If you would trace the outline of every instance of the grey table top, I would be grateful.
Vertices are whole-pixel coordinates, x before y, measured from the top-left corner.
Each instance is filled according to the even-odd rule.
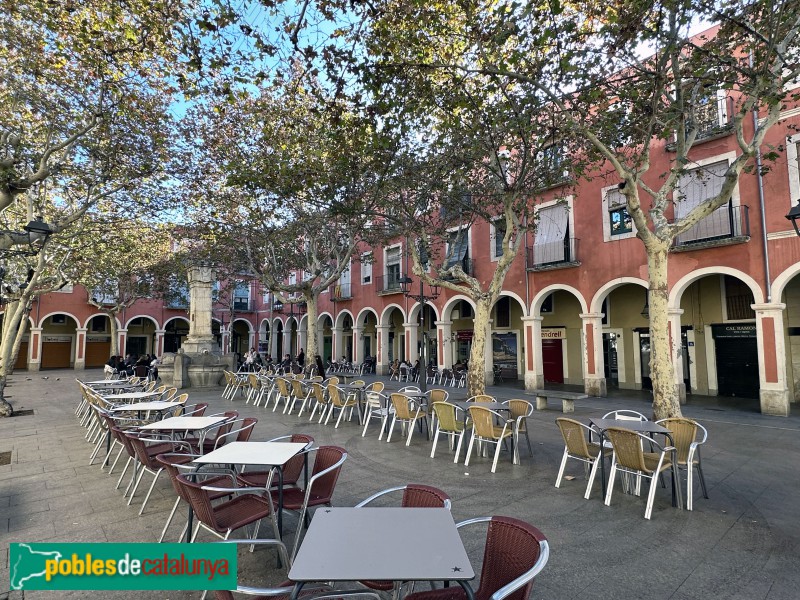
[[[662,426],[652,421],[621,420],[613,419],[591,418],[590,422],[595,425],[598,429],[604,430],[610,427],[620,427],[643,433],[670,433],[670,431]]]
[[[455,401],[450,403],[460,407],[467,412],[470,406],[476,406],[488,409],[494,411],[509,411],[509,405],[498,402],[490,402],[484,403],[461,401]]]
[[[317,510],[289,573],[290,579],[300,582],[317,581],[352,581],[367,580],[416,581],[471,580],[475,576],[450,511],[443,508],[323,508]]]
[[[152,402],[145,402],[122,405],[111,408],[112,411],[161,411],[179,406],[183,403],[178,402],[150,401]]]
[[[200,430],[209,428],[228,419],[224,416],[212,417],[176,416],[143,426],[139,429],[148,430],[166,430],[170,431],[177,430]]]
[[[306,447],[306,443],[276,442],[239,442],[235,441],[224,445],[201,457],[196,458],[193,462],[201,464],[213,463],[270,466],[282,466]]]

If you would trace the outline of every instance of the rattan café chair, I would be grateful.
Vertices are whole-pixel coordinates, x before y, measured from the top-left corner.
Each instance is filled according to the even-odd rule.
[[[256,596],[261,599],[284,600],[289,600],[294,588],[295,582],[287,580],[271,588],[262,588],[239,584],[235,590],[218,590],[214,592],[216,600],[233,600],[238,596]],[[347,598],[354,597],[364,597],[376,600],[383,600],[382,596],[377,592],[368,589],[344,590],[335,590],[325,584],[307,584],[297,596],[298,600],[311,599],[315,600]],[[286,547],[279,539],[259,539],[255,540],[247,539],[227,539],[218,543],[233,543],[241,545],[258,546],[275,546],[281,565],[291,566]],[[263,566],[263,558],[259,557],[259,564],[256,570],[261,570]],[[240,557],[239,564],[243,561]]]
[[[457,463],[459,458],[464,436],[466,432],[465,417],[464,411],[459,406],[446,402],[441,401],[432,403],[432,409],[436,418],[436,426],[430,458],[434,458],[439,436],[442,433],[448,436],[449,444],[451,449],[455,446],[455,454],[453,462]],[[457,444],[454,443],[456,437],[458,440]]]
[[[567,460],[571,458],[583,462],[586,471],[589,476],[584,498],[589,499],[593,483],[598,469],[601,452],[600,444],[587,441],[587,434],[591,435],[593,431],[590,427],[576,420],[562,417],[555,419],[565,442],[565,447],[556,482],[554,487],[559,488],[563,477]],[[602,460],[611,453],[610,449],[602,448]]]
[[[546,537],[536,528],[525,522],[510,517],[497,516],[471,519],[457,524],[458,529],[471,525],[488,522],[488,527],[479,587],[474,593],[475,600],[502,600],[506,598],[517,600],[526,600],[530,595],[535,578],[543,569],[549,560],[549,547]],[[466,600],[466,593],[460,585],[408,594],[404,600]]]
[[[707,441],[707,430],[697,422],[687,418],[667,418],[656,422],[670,431],[677,451],[677,458],[678,468],[687,468],[687,510],[693,510],[693,472],[696,468],[698,474],[702,492],[704,498],[708,499],[707,489],[703,474],[699,447]],[[697,440],[700,433],[701,438]]]
[[[649,520],[651,516],[656,485],[658,475],[664,471],[672,468],[672,462],[668,456],[675,448],[671,446],[663,447],[652,438],[638,432],[618,427],[611,427],[604,431],[611,444],[614,452],[605,501],[605,505],[610,505],[615,477],[618,471],[637,476],[636,493],[639,494],[640,478],[647,478],[651,480],[644,517]],[[651,443],[651,448],[657,448],[658,452],[643,452],[642,441],[647,441]],[[678,487],[679,481],[673,480],[674,485]]]

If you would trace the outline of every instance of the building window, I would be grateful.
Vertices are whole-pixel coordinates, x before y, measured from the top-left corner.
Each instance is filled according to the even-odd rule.
[[[496,260],[503,256],[503,241],[506,231],[506,219],[501,217],[491,222],[491,256],[492,260]]]
[[[402,250],[401,246],[394,246],[386,250],[386,261],[385,265],[386,273],[386,283],[385,288],[388,290],[395,289],[399,289],[400,285],[401,271],[401,256]]]
[[[495,311],[496,327],[501,328],[506,328],[510,327],[510,301],[507,295],[499,298],[495,306]]]
[[[90,326],[90,331],[94,333],[102,333],[106,331],[106,327],[107,317],[103,315],[97,315],[91,319]]]
[[[748,320],[753,320],[756,316],[751,306],[754,302],[754,298],[751,290],[748,285],[735,277],[725,275],[723,279],[724,284],[727,321]]]
[[[569,175],[566,146],[562,143],[558,142],[547,146],[540,150],[537,157],[538,161],[538,169],[540,176],[539,187],[544,188],[551,187],[565,183],[569,179]]]
[[[682,219],[690,213],[695,207],[715,197],[720,193],[729,164],[726,159],[701,166],[686,172],[679,179],[675,195],[674,208],[675,221]],[[676,238],[676,244],[688,244],[732,236],[734,232],[735,221],[733,217],[732,201],[730,198],[727,203],[722,206]]]
[[[544,314],[545,313],[554,313],[554,293],[550,293],[543,301],[541,306],[540,313]]]
[[[562,203],[557,203],[550,206],[540,208],[537,212],[537,226],[534,241],[533,262],[535,266],[546,265],[574,261],[573,254],[570,242],[569,207]]]
[[[250,310],[250,281],[241,281],[236,283],[234,295],[234,304],[233,309],[236,311],[246,311]]]
[[[362,285],[371,284],[372,282],[372,263],[373,257],[371,252],[361,254],[361,271]]]
[[[618,185],[614,185],[602,189],[602,198],[604,214],[608,216],[604,220],[603,226],[604,240],[606,242],[629,238],[635,236],[635,226],[627,210],[626,199]]]
[[[447,260],[445,268],[449,269],[458,264],[461,264],[462,268],[467,272],[466,262],[469,258],[469,228],[459,228],[458,230],[450,232],[447,239]]]
[[[786,157],[787,156],[789,182],[789,204],[787,211],[800,200],[800,133],[787,137]]]

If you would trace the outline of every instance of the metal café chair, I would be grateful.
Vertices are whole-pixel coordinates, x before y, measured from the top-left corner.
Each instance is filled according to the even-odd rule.
[[[707,487],[703,475],[700,452],[700,446],[706,442],[708,434],[706,429],[694,420],[683,418],[666,418],[656,422],[670,431],[677,451],[677,467],[687,469],[687,510],[693,510],[693,471],[696,469],[704,498],[708,499]]]
[[[639,495],[641,478],[647,478],[651,480],[645,511],[645,519],[649,520],[651,516],[657,479],[659,474],[668,469],[672,469],[672,461],[667,455],[676,449],[671,446],[662,446],[652,438],[641,433],[619,427],[610,427],[604,431],[613,448],[612,463],[605,500],[605,505],[610,505],[615,478],[618,471],[637,476],[636,494]],[[657,452],[643,452],[643,441],[649,441],[652,448],[658,448]],[[680,485],[678,481],[673,480],[674,486]]]
[[[455,447],[455,454],[453,462],[457,463],[459,459],[464,436],[466,432],[465,415],[463,409],[453,404],[441,401],[431,403],[432,409],[436,419],[436,426],[430,458],[434,458],[435,453],[440,433],[443,433],[448,436],[449,444],[452,450],[455,438],[459,439]]]
[[[589,499],[593,483],[601,460],[611,453],[611,449],[603,448],[598,444],[587,440],[587,435],[591,436],[593,429],[580,422],[569,418],[559,417],[556,421],[565,443],[564,452],[555,485],[556,489],[560,487],[568,459],[573,459],[582,462],[588,475],[588,482],[584,496],[585,499]]]

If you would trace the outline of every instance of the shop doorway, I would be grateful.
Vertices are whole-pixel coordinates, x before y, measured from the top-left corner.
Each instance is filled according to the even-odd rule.
[[[542,346],[543,374],[546,383],[564,383],[563,356],[563,340],[559,339],[542,339]]]
[[[603,333],[603,347],[605,374],[607,385],[615,388],[619,388],[619,373],[617,345],[618,343],[618,334],[614,333]]]
[[[759,399],[760,388],[758,370],[758,354],[755,324],[738,324],[736,325],[712,325],[712,333],[714,337],[717,372],[718,394],[721,396]]]

